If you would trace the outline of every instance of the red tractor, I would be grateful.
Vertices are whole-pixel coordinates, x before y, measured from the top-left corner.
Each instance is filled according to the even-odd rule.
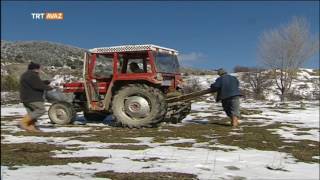
[[[175,122],[179,122],[191,111],[191,103],[188,101],[180,101],[176,102],[172,100],[167,101],[169,98],[180,94],[182,83],[181,75],[179,72],[179,64],[177,56],[178,52],[175,50],[154,45],[127,45],[123,46],[115,46],[111,47],[95,48],[85,53],[83,69],[83,81],[64,84],[63,89],[63,93],[74,93],[73,103],[63,102],[57,102],[52,104],[49,110],[49,117],[53,123],[62,124],[67,124],[73,121],[77,112],[83,111],[84,115],[87,120],[103,120],[107,115],[112,114],[115,121],[124,126],[135,127],[151,126],[163,121]]]

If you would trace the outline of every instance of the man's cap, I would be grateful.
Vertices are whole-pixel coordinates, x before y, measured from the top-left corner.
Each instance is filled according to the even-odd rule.
[[[222,68],[216,69],[217,73],[217,74],[221,76],[222,75],[227,74],[227,72]]]
[[[35,62],[30,62],[28,66],[28,70],[40,69],[40,64],[34,63]]]

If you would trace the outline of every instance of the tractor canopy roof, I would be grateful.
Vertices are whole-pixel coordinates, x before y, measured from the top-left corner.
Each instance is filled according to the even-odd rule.
[[[173,49],[163,47],[151,44],[147,44],[143,45],[125,45],[117,46],[105,47],[95,48],[88,50],[92,53],[105,53],[120,52],[145,51],[149,50],[161,52],[166,52],[171,54],[178,55],[178,51],[177,51]]]

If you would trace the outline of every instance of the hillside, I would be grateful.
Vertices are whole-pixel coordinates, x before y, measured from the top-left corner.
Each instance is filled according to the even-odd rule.
[[[53,79],[58,84],[73,81],[81,78],[82,64],[82,60],[85,49],[57,43],[41,41],[22,41],[12,42],[1,40],[1,72],[2,86],[4,77],[11,75],[15,81],[18,81],[19,76],[25,71],[28,62],[33,61],[45,65],[44,71],[46,73],[41,75],[43,79]],[[295,100],[300,99],[317,99],[319,96],[319,71],[308,69],[301,69],[297,77],[293,83],[292,94],[295,98]],[[183,74],[188,86],[194,86],[190,89],[194,90],[206,88],[217,78],[217,75],[212,71],[183,67],[181,67],[181,73]],[[267,88],[264,95],[267,100],[278,100],[278,91],[274,85]],[[250,98],[250,88],[247,82],[243,81],[242,74],[244,74],[240,72],[233,74],[241,80],[241,89],[246,93],[246,97]],[[7,93],[2,94],[2,99],[6,99]],[[4,88],[2,91],[6,91]]]
[[[2,86],[6,83],[6,78],[10,75],[10,79],[8,80],[12,82],[8,84],[15,87],[18,81],[20,76],[26,69],[29,62],[31,61],[42,64],[44,67],[44,72],[41,76],[41,78],[50,79],[57,75],[69,75],[80,76],[82,68],[83,56],[85,49],[68,45],[53,42],[41,41],[14,41],[16,42],[1,40],[1,82],[2,87],[1,90],[4,91],[8,89]]]
[[[81,63],[85,49],[57,43],[44,41],[19,41],[13,42],[9,41],[1,40],[1,61],[3,64],[14,63],[27,63],[31,61],[49,66],[63,67],[63,65],[74,66],[81,66]]]
[[[316,100],[320,98],[319,90],[320,90],[318,70],[300,68],[298,72],[297,77],[293,80],[291,90],[289,94],[288,100]],[[213,83],[218,76],[219,75],[198,75],[194,76],[187,76],[184,78],[187,84],[193,88],[190,89],[205,89],[209,87],[211,83]],[[252,89],[248,81],[244,80],[244,74],[242,71],[237,73],[231,73],[239,79],[240,83],[240,88],[242,92],[246,99],[252,99]],[[269,87],[265,88],[263,92],[263,96],[265,97],[265,100],[278,101],[280,100],[279,96],[280,92],[277,88],[276,84],[272,83]]]
[[[49,69],[63,69],[63,67],[66,69],[82,69],[83,54],[86,50],[82,48],[77,47],[58,43],[45,41],[14,41],[16,42],[1,40],[1,75],[13,75],[18,78],[20,74],[24,71],[28,63],[31,61],[45,65],[49,70],[45,72],[51,74],[53,73]],[[188,67],[181,67],[181,73],[187,74],[198,75],[212,74],[214,73],[207,70],[196,69]],[[61,71],[64,72],[64,70]]]

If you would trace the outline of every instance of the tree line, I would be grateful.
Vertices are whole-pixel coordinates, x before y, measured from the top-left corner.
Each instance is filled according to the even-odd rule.
[[[259,39],[258,53],[257,60],[258,67],[252,68],[237,66],[234,71],[245,71],[244,80],[248,82],[250,85],[256,98],[260,99],[264,89],[270,85],[275,84],[277,89],[280,93],[280,97],[281,101],[285,101],[288,96],[291,92],[293,80],[297,77],[298,70],[312,57],[319,52],[319,35],[315,35],[310,32],[310,27],[306,19],[302,17],[293,17],[291,21],[276,28],[269,30],[263,32]],[[316,88],[319,87],[319,81],[315,80],[311,82],[314,83]]]

